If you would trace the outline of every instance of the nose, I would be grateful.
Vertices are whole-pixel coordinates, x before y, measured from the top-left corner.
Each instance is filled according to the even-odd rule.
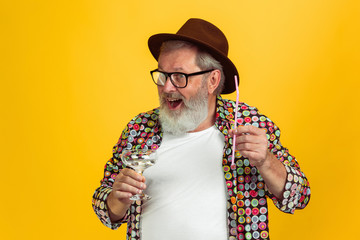
[[[175,92],[177,89],[173,84],[170,79],[170,77],[167,77],[167,78],[163,87],[161,88],[163,88],[163,92]]]

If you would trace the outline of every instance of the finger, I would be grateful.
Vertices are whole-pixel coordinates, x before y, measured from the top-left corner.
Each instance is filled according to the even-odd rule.
[[[127,200],[134,195],[134,194],[130,192],[116,191],[114,190],[110,193],[114,196],[113,197],[119,200]]]
[[[256,161],[259,157],[259,153],[254,151],[244,150],[240,151],[239,151],[242,156],[248,159],[249,159],[250,162],[253,166],[253,162],[251,161]]]
[[[258,136],[254,135],[244,134],[241,135],[236,137],[236,142],[239,143],[257,143],[261,142],[261,141]]]
[[[142,175],[136,172],[132,169],[128,168],[125,168],[121,170],[119,175],[116,177],[121,177],[121,175],[127,176],[134,179],[134,180],[139,181],[145,182],[145,177]]]
[[[141,190],[144,190],[146,187],[145,183],[142,181],[140,181],[131,177],[132,176],[122,175],[124,174],[119,174],[115,180],[114,185],[113,183],[113,188],[117,189],[119,188],[121,189],[123,185],[128,185]]]
[[[258,152],[259,146],[259,145],[255,143],[251,143],[247,142],[246,143],[242,143],[236,144],[236,149],[241,152],[242,151],[247,151]]]
[[[132,185],[130,185],[126,183],[122,183],[118,182],[119,183],[114,183],[113,190],[118,198],[125,198],[129,196],[129,194],[132,195],[134,195],[142,192],[143,189],[145,189],[145,187],[143,188],[139,188]]]
[[[256,135],[262,135],[266,133],[261,129],[251,125],[247,125],[245,126],[240,126],[236,128],[233,132],[233,134],[237,135],[237,136],[245,134]]]

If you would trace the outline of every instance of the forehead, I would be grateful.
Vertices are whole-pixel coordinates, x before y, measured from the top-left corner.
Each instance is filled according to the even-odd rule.
[[[198,51],[196,47],[183,47],[181,48],[173,49],[161,52],[158,59],[158,65],[159,69],[167,71],[193,70],[199,70],[199,69],[196,63],[196,59]]]

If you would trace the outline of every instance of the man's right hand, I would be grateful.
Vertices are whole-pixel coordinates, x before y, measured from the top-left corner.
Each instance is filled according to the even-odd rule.
[[[137,173],[133,170],[128,168],[123,168],[120,172],[116,177],[112,188],[113,188],[107,199],[107,205],[111,221],[114,222],[118,221],[124,217],[128,209],[133,201],[128,198],[134,195],[140,193],[146,188],[145,181],[145,177]]]

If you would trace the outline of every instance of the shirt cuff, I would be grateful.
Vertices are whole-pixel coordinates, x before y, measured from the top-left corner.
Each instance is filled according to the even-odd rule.
[[[116,222],[111,222],[106,202],[108,195],[111,193],[112,189],[111,187],[99,187],[95,192],[93,196],[93,203],[92,203],[94,211],[102,223],[106,226],[114,230],[118,229],[121,225],[123,223],[127,221],[129,215],[128,211],[123,218]]]
[[[274,195],[270,194],[272,200],[277,208],[284,212],[293,214],[296,209],[300,209],[304,208],[307,204],[310,198],[310,188],[307,179],[303,173],[297,169],[284,165],[286,169],[287,173],[287,177],[283,194],[283,199],[281,200],[277,199]]]

